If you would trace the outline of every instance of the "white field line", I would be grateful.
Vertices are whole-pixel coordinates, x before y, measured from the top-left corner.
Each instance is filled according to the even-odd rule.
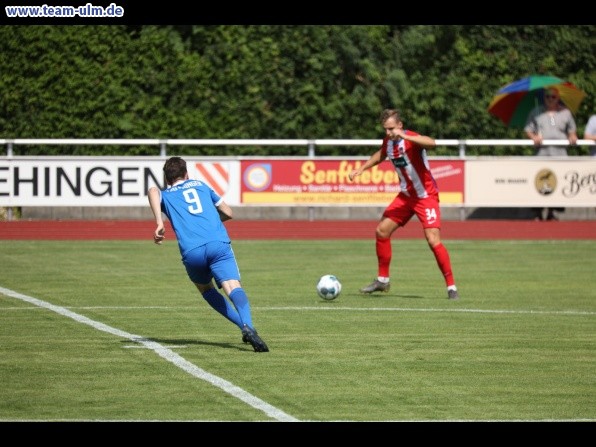
[[[269,417],[282,422],[299,422],[299,420],[274,407],[226,380],[212,374],[191,363],[173,351],[158,343],[137,335],[120,330],[90,319],[65,308],[7,289],[0,287],[0,293],[52,311],[81,323],[86,324],[98,330],[139,343],[186,372],[219,388],[225,392],[241,400],[250,406],[263,412]]]
[[[596,315],[596,311],[561,310],[557,311],[523,310],[476,309],[431,308],[410,308],[388,307],[352,307],[328,306],[252,306],[252,309],[257,309],[260,311],[315,311],[322,310],[368,312],[366,311],[422,312],[473,313],[504,314],[524,314],[547,315],[566,315],[575,316]],[[70,306],[64,309],[90,310],[97,309],[128,309],[145,310],[162,309],[167,310],[196,309],[196,306],[180,306],[176,307],[170,306]],[[16,307],[5,307],[1,310],[31,310],[30,308]],[[0,291],[5,290],[0,287]]]
[[[583,315],[596,315],[596,311],[577,311],[573,310],[553,311],[521,310],[501,310],[479,309],[451,309],[429,308],[405,308],[383,307],[373,307],[359,308],[353,307],[317,306],[315,307],[258,307],[259,310],[289,310],[293,311],[300,310],[326,310],[349,311],[375,311],[420,312],[434,312],[477,313],[506,314],[530,314],[553,315],[572,315],[576,316]]]

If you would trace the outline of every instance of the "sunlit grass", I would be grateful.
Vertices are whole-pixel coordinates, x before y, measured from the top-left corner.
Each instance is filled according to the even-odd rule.
[[[442,277],[424,240],[393,241],[392,288],[388,294],[362,295],[357,290],[376,276],[375,244],[370,241],[337,240],[333,241],[234,241],[245,290],[251,301],[254,324],[272,351],[258,354],[241,342],[240,331],[214,311],[202,299],[187,278],[175,243],[91,241],[78,242],[0,241],[0,287],[63,308],[108,327],[154,341],[199,368],[229,382],[291,417],[304,421],[475,420],[596,420],[596,278],[595,241],[447,241],[462,300],[448,302]],[[266,421],[276,418],[192,375],[138,343],[0,292],[0,420],[147,420]],[[324,273],[333,273],[343,282],[342,294],[332,302],[318,298],[314,284]]]

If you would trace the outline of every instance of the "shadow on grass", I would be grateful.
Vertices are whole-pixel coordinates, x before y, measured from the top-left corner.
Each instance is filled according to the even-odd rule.
[[[359,297],[367,299],[372,299],[374,298],[388,300],[392,298],[407,299],[423,299],[426,297],[419,295],[412,295],[393,293],[386,293],[380,292],[382,293],[378,293],[364,294],[365,293],[354,294],[353,296]]]

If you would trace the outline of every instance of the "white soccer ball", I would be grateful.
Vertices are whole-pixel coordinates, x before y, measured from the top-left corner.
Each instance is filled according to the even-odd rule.
[[[322,298],[326,300],[332,300],[338,297],[341,291],[342,286],[340,282],[336,276],[330,274],[326,274],[321,277],[318,282],[316,287],[318,295]]]

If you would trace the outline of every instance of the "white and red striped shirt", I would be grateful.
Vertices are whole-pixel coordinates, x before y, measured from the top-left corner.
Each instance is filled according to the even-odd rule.
[[[425,198],[434,195],[438,195],[438,186],[431,172],[425,148],[417,144],[407,140],[402,139],[398,140],[390,140],[389,137],[385,137],[381,147],[381,157],[386,156],[392,163],[399,177],[401,191],[409,197],[418,198]],[[415,132],[409,130],[405,130],[406,135],[420,135]]]

